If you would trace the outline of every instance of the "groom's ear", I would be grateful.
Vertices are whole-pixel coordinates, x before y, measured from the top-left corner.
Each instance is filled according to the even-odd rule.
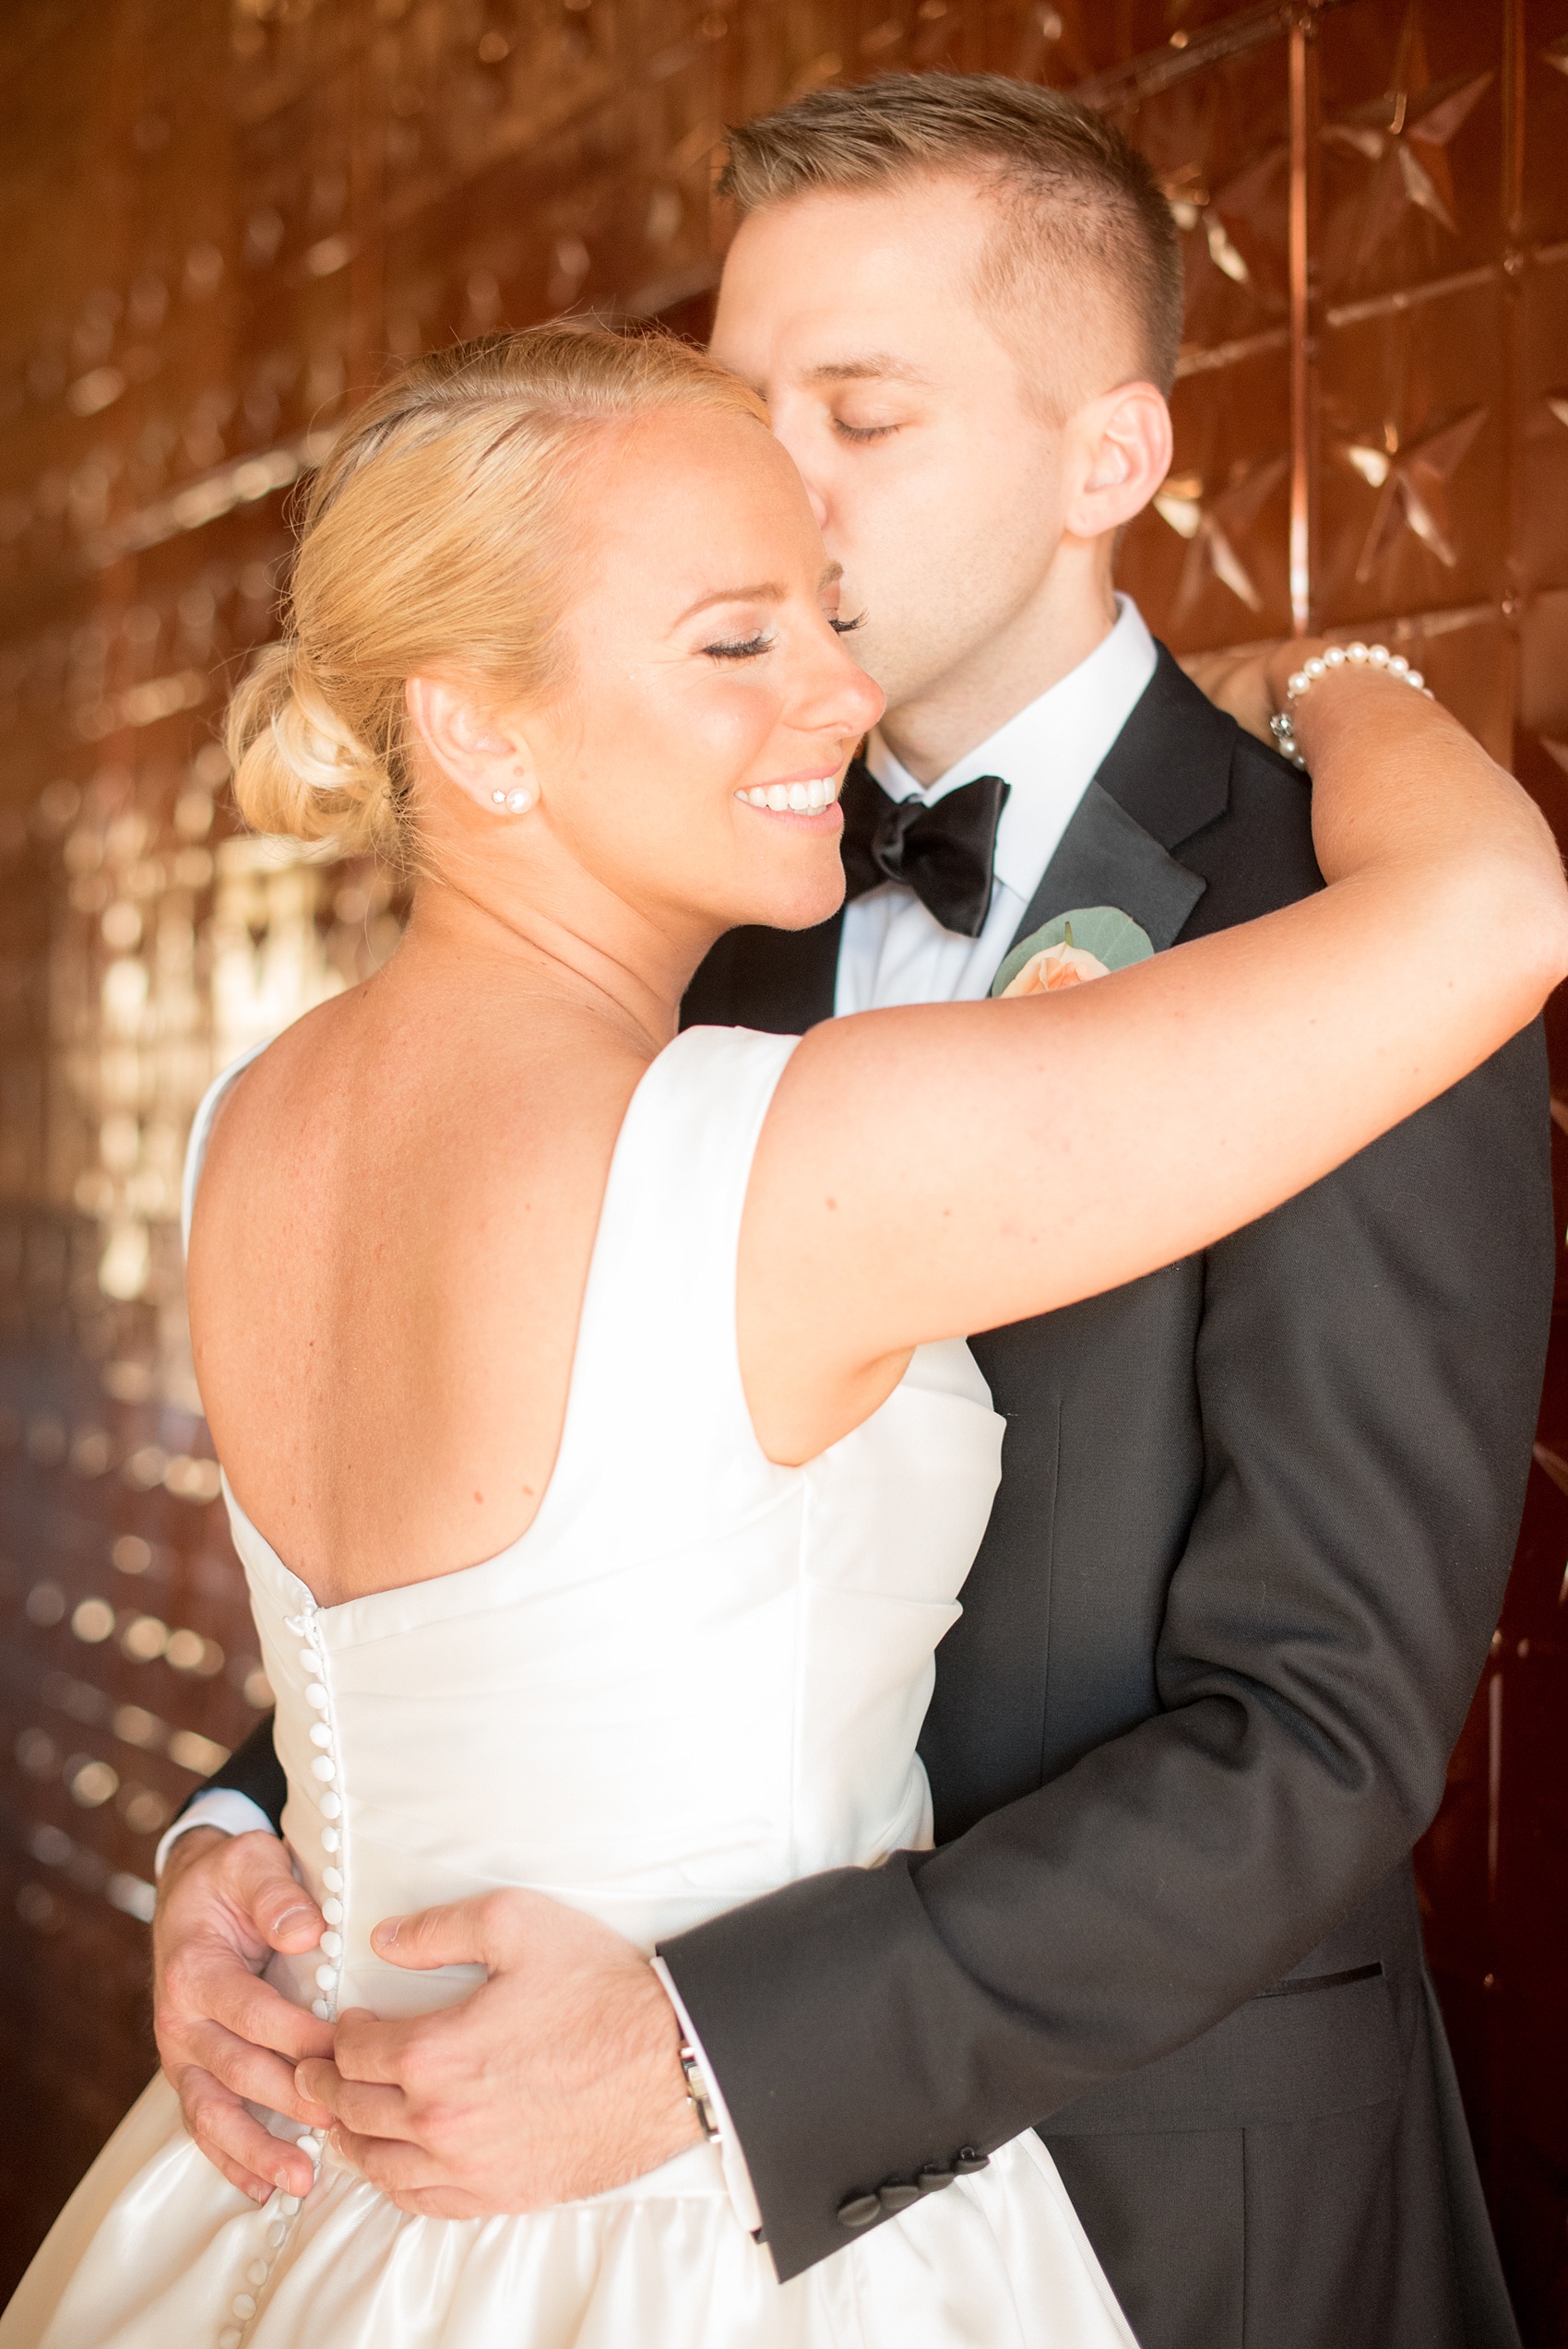
[[[1167,476],[1172,460],[1172,433],[1167,400],[1152,383],[1135,380],[1092,399],[1067,421],[1070,480],[1063,520],[1066,532],[1083,540],[1095,540],[1122,528],[1148,504]]]
[[[405,698],[410,730],[426,764],[489,812],[524,813],[539,797],[534,758],[515,713],[492,709],[465,684],[434,677],[414,676],[406,681]]]

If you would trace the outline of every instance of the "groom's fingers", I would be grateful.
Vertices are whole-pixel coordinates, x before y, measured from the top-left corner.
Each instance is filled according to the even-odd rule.
[[[320,1913],[292,1874],[285,1849],[274,1836],[257,1832],[232,1838],[197,1828],[177,1842],[164,1869],[154,1923],[156,2038],[162,2066],[177,2093],[189,2135],[224,2177],[254,2200],[264,2201],[279,2188],[308,2193],[313,2174],[308,2158],[278,2140],[246,2110],[246,2100],[308,2124],[327,2118],[301,2097],[293,2077],[296,2063],[331,2051],[332,2030],[257,1978],[274,1950],[313,1947],[321,1931]]]
[[[449,2182],[437,2162],[415,2145],[360,2135],[340,2126],[331,2133],[331,2150],[350,2164],[399,2210],[410,2214],[459,2220],[494,2215],[494,2205]]]
[[[188,2131],[203,2153],[227,2179],[257,2202],[265,2202],[277,2188],[304,2195],[309,2192],[315,2172],[308,2157],[276,2139],[246,2111],[244,2105],[198,2067],[187,2066],[174,2081]]]
[[[320,1910],[293,1873],[284,1845],[269,1833],[255,1830],[232,1837],[209,1828],[196,1828],[179,1838],[164,1865],[159,1890],[155,1940],[178,1945],[195,1934],[214,1933],[259,1963],[270,1949],[300,1953],[315,1947],[324,1925]]]
[[[179,2052],[205,2075],[213,2077],[231,2094],[312,2126],[321,2119],[320,2113],[303,2099],[296,2084],[296,2064],[264,2047],[257,2046],[213,2023],[204,2022],[183,2033]]]
[[[242,1955],[214,1940],[184,1942],[167,1958],[158,1987],[156,2037],[164,2068],[177,2085],[184,2077],[208,2078],[231,2099],[247,2099],[308,2124],[320,2117],[302,2102],[293,2078],[296,2064],[331,2051],[332,2029],[281,1997],[250,1972]],[[243,2134],[254,2149],[257,2142],[247,2129]]]
[[[383,1919],[374,1929],[371,1941],[377,1956],[399,1966],[422,1969],[452,1964],[493,1963],[495,1958],[493,1905],[487,1894],[408,1915]]]
[[[249,1970],[233,1953],[219,1946],[194,1949],[181,1965],[172,1963],[167,1978],[171,1997],[184,1984],[188,2007],[238,2038],[287,2058],[289,2069],[308,2058],[329,2054],[333,2044],[333,2027],[288,1999]]]
[[[300,2094],[359,2136],[417,2141],[419,2134],[406,2097],[400,2087],[371,2084],[343,2077],[333,2063],[312,2061],[299,2066],[296,2078]]]
[[[372,1945],[378,1957],[404,1967],[423,1968],[457,1964],[482,1965],[492,1973],[515,1967],[529,1957],[548,1961],[553,1953],[576,1952],[586,1945],[619,1942],[620,1938],[592,1917],[543,1894],[520,1887],[509,1887],[408,1915],[385,1918],[373,1929]]]
[[[341,2125],[334,2128],[329,2141],[332,2150],[360,2172],[369,2183],[394,2199],[423,2190],[450,2190],[438,2163],[422,2147],[405,2141],[362,2135]]]
[[[420,2016],[383,2021],[365,2009],[346,2009],[336,2023],[332,2057],[334,2067],[344,2080],[417,2092],[430,2085],[445,2070],[466,2012],[465,2005]]]
[[[388,2194],[386,2198],[399,2210],[409,2214],[447,2219],[464,2220],[493,2215],[481,2201],[459,2189],[444,2187],[439,2189],[415,2189]]]
[[[293,1874],[285,1846],[274,1836],[256,1831],[233,1837],[223,1858],[222,1890],[244,1910],[260,1937],[275,1951],[301,1953],[315,1948],[325,1925],[319,1908]]]

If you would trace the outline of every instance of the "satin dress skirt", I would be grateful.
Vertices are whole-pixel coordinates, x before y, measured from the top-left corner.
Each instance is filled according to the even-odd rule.
[[[1136,2349],[1045,2150],[1031,2134],[1003,2147],[984,2172],[961,2179],[785,2285],[733,2213],[716,2156],[700,2146],[649,2177],[605,2196],[528,2216],[455,2221],[404,2214],[327,2152],[315,2188],[294,2214],[255,2205],[221,2177],[184,2131],[174,2093],[160,2074],[139,2099],[65,2209],[0,2323],[0,2349]]]

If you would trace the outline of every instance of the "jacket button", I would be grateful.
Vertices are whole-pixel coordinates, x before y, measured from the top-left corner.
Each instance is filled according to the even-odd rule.
[[[989,2165],[990,2155],[980,2153],[971,2145],[965,2145],[954,2155],[953,2166],[956,2173],[960,2176],[967,2176],[978,2173]]]
[[[863,2227],[883,2215],[882,2205],[876,2194],[863,2194],[850,2197],[838,2206],[837,2213],[839,2224],[847,2229],[855,2230]]]
[[[952,2167],[934,2164],[923,2166],[916,2173],[916,2183],[921,2194],[928,2194],[952,2185],[956,2173]]]
[[[884,2184],[877,2190],[877,2200],[882,2211],[889,2214],[896,2214],[908,2209],[921,2199],[921,2190],[918,2185],[909,2180],[893,2179]]]

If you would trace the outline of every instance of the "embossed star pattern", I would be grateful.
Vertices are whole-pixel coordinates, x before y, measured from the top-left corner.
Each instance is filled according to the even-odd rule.
[[[1196,600],[1210,575],[1216,577],[1253,612],[1262,611],[1264,598],[1238,550],[1264,504],[1289,471],[1289,458],[1282,453],[1257,462],[1222,490],[1206,497],[1201,475],[1170,475],[1154,500],[1156,509],[1170,527],[1189,542],[1172,616],[1180,621]]]
[[[1408,205],[1423,210],[1451,233],[1458,233],[1457,203],[1447,148],[1494,77],[1491,71],[1431,83],[1419,10],[1412,1],[1402,28],[1390,89],[1376,98],[1339,114],[1323,128],[1324,142],[1377,166],[1377,175],[1364,214],[1359,249],[1363,262],[1396,226]]]
[[[1458,552],[1447,506],[1446,483],[1472,445],[1489,411],[1479,405],[1420,434],[1405,440],[1392,422],[1339,443],[1340,455],[1379,495],[1354,575],[1364,585],[1389,552],[1402,529],[1408,528],[1448,568],[1458,564]]]
[[[1194,162],[1167,176],[1161,184],[1179,227],[1187,232],[1202,230],[1212,263],[1234,283],[1255,288],[1253,270],[1230,235],[1225,218],[1246,219],[1251,202],[1266,179],[1288,157],[1288,148],[1276,146],[1219,189],[1210,194],[1202,167]]]

